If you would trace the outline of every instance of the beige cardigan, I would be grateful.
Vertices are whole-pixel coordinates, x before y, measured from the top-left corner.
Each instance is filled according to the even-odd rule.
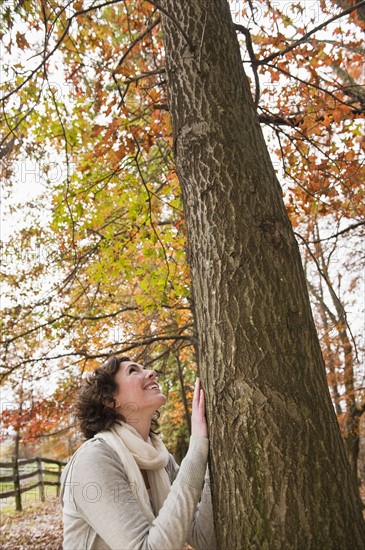
[[[201,436],[191,436],[187,455],[179,468],[171,454],[166,468],[172,484],[171,490],[157,517],[150,525],[141,511],[118,455],[101,439],[94,438],[85,442],[73,456],[63,472],[61,482],[61,499],[63,507],[64,541],[63,546],[65,550],[180,550],[186,541],[198,550],[215,550],[216,546],[213,521],[209,479],[204,480],[206,470],[209,440]]]

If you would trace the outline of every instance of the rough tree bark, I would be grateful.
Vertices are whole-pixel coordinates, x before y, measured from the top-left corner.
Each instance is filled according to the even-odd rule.
[[[256,115],[247,79],[243,69],[227,0],[164,0],[159,3],[162,13],[176,164],[182,189],[189,243],[189,257],[192,273],[201,374],[207,395],[207,409],[211,443],[211,463],[215,517],[219,547],[223,549],[361,549],[365,543],[364,527],[356,484],[349,466],[327,386],[323,361],[313,321],[299,252],[282,200],[282,191],[274,172]]]

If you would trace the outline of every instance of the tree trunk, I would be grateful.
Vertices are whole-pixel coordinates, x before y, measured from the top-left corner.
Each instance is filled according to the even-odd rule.
[[[238,44],[226,0],[190,0],[165,0],[161,2],[176,163],[182,189],[189,243],[189,260],[191,265],[202,380],[207,393],[207,410],[210,434],[213,499],[219,549],[231,549],[363,549],[365,542],[364,527],[356,484],[349,466],[327,386],[324,366],[310,308],[306,285],[297,245],[283,205],[281,188],[276,178],[259,125],[247,79],[243,71]]]

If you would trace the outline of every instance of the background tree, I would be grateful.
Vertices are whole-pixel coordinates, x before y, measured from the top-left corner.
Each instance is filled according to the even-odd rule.
[[[308,235],[305,241],[306,251],[306,256],[314,260],[315,268],[312,273],[307,274],[307,282],[310,293],[313,297],[314,311],[320,319],[318,326],[322,327],[323,352],[328,371],[328,384],[331,390],[332,398],[344,438],[349,460],[356,478],[358,474],[358,460],[360,440],[359,432],[360,418],[363,413],[365,404],[358,403],[355,387],[355,371],[357,359],[359,353],[347,319],[346,310],[350,310],[356,304],[352,302],[344,304],[342,298],[344,285],[348,284],[351,288],[355,288],[359,281],[349,277],[347,281],[342,282],[343,276],[339,272],[336,286],[332,280],[332,264],[337,262],[336,254],[338,247],[338,242],[329,242],[326,238],[322,239],[317,217],[314,212],[312,227],[307,223]],[[353,273],[352,264],[356,256],[353,249],[347,250],[342,246],[343,262],[349,273]],[[351,292],[345,293],[351,297]],[[338,234],[337,240],[342,237]]]

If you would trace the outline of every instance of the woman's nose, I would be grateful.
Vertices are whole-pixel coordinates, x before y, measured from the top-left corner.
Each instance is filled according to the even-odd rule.
[[[146,376],[146,378],[156,378],[157,376],[157,374],[155,370],[148,370]]]

